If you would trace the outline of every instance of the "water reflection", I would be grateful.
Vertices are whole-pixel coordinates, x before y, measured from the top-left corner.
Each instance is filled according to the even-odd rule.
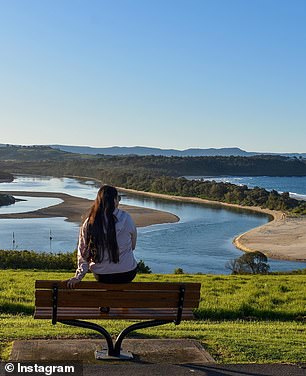
[[[1,240],[0,249],[34,250],[51,252],[55,253],[73,251],[76,246],[78,233],[79,229],[77,224],[65,221],[65,218],[56,218],[22,219],[0,219],[0,232]],[[50,232],[52,237],[52,241],[50,241]]]
[[[63,200],[56,198],[38,197],[18,196],[14,195],[15,198],[21,201],[16,201],[15,204],[4,206],[0,206],[0,214],[23,213],[34,211],[47,207],[59,204],[64,201]]]
[[[90,180],[86,181],[78,181],[77,179],[67,178],[44,177],[36,176],[31,176],[15,175],[15,180],[10,183],[0,183],[0,191],[15,191],[52,192],[59,192],[68,194],[79,197],[91,199],[95,199],[97,192],[97,187],[95,182]]]

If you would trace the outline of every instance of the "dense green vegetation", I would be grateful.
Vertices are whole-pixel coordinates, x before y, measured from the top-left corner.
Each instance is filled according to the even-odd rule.
[[[77,264],[77,251],[72,252],[60,253],[57,254],[45,252],[41,252],[22,250],[0,250],[0,269],[28,269],[51,270],[64,270],[75,271]],[[150,267],[146,265],[141,259],[138,263],[138,271],[141,273],[151,273]]]
[[[34,169],[39,168],[42,162],[43,165],[56,170],[62,174],[61,167],[65,170],[70,169],[88,170],[92,172],[95,170],[108,169],[129,173],[135,171],[138,173],[142,171],[146,171],[156,176],[164,175],[176,177],[190,175],[216,176],[221,175],[240,175],[257,176],[261,175],[274,176],[306,176],[306,160],[301,158],[293,158],[281,156],[269,155],[261,155],[249,157],[223,157],[219,156],[209,157],[176,157],[154,156],[118,156],[90,155],[69,153],[45,146],[27,147],[10,146],[0,148],[0,156],[1,166],[7,167],[17,161],[23,163],[25,168],[31,161]],[[10,170],[16,172],[15,168]],[[17,163],[14,167],[18,168]]]
[[[29,269],[52,270],[75,270],[77,257],[76,256],[76,252],[62,253],[57,254],[44,252],[39,252],[23,250],[0,250],[0,269]]]
[[[229,183],[210,181],[188,180],[184,178],[160,177],[138,180],[135,176],[133,182],[123,183],[120,185],[115,182],[118,178],[114,175],[114,179],[109,179],[113,184],[128,188],[152,192],[174,195],[189,197],[194,197],[233,204],[238,204],[244,206],[257,206],[274,210],[286,211],[298,214],[306,214],[306,202],[291,198],[287,192],[281,194],[274,190],[268,191],[263,188],[256,187],[252,189],[245,185],[239,186]]]
[[[180,326],[169,325],[137,331],[138,336],[164,338],[191,338],[200,340],[217,361],[230,363],[241,362],[306,362],[305,341],[306,328],[305,323],[306,276],[273,275],[257,276],[179,275],[138,274],[136,281],[173,281],[198,282],[202,283],[200,307],[196,312],[198,320],[191,322],[182,322]],[[73,328],[59,324],[54,327],[49,320],[35,320],[31,317],[34,307],[34,282],[38,279],[51,279],[66,280],[72,276],[72,272],[51,272],[32,270],[27,271],[19,270],[6,270],[0,274],[0,305],[1,309],[0,318],[0,333],[1,339],[0,352],[3,358],[7,358],[11,342],[15,339],[74,337],[97,337],[94,332],[80,328]],[[126,322],[109,320],[102,322],[112,334],[116,334],[128,324]],[[88,280],[94,280],[91,274],[84,277]]]

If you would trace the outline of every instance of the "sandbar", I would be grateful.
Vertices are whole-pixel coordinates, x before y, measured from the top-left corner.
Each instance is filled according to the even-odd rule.
[[[26,218],[39,218],[62,217],[66,217],[68,221],[80,224],[88,212],[93,202],[94,201],[88,199],[77,197],[62,193],[47,192],[7,191],[5,193],[14,196],[45,197],[58,198],[64,201],[62,203],[37,210],[24,213],[20,213],[4,214],[0,215],[2,219],[7,218],[15,219]],[[155,224],[179,222],[179,218],[174,214],[158,210],[139,207],[120,204],[120,208],[128,212],[132,217],[137,227],[143,227]]]

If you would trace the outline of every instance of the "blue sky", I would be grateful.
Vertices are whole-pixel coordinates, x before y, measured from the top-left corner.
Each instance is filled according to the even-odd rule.
[[[292,152],[306,152],[306,0],[53,0],[0,0],[0,105],[1,143],[24,144],[64,144],[98,146],[133,146],[137,145],[183,149],[191,147],[239,147],[251,151]]]

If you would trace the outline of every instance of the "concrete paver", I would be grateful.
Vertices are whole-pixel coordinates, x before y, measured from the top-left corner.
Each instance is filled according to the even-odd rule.
[[[96,360],[94,357],[95,350],[101,350],[106,347],[106,341],[99,339],[52,339],[48,340],[27,340],[14,342],[10,358],[13,361],[28,361],[35,360],[52,361],[56,360],[69,361],[80,361],[84,363],[95,363],[99,364],[106,361]],[[123,342],[123,351],[128,351],[134,354],[135,360],[142,362],[175,364],[194,363],[201,364],[214,362],[212,356],[202,347],[200,343],[194,340],[182,339],[125,339]]]
[[[12,351],[10,361],[15,362],[25,361],[30,362],[65,362],[69,364],[75,362],[82,365],[81,371],[72,376],[141,376],[185,376],[189,375],[214,376],[306,376],[306,364],[216,364],[213,359],[202,347],[197,341],[189,340],[126,339],[123,343],[123,350],[130,350],[136,355],[133,361],[98,361],[94,359],[94,350],[100,350],[106,342],[98,339],[54,339],[52,340],[37,340],[15,341]],[[4,372],[4,365],[0,366],[0,375],[10,375]]]

